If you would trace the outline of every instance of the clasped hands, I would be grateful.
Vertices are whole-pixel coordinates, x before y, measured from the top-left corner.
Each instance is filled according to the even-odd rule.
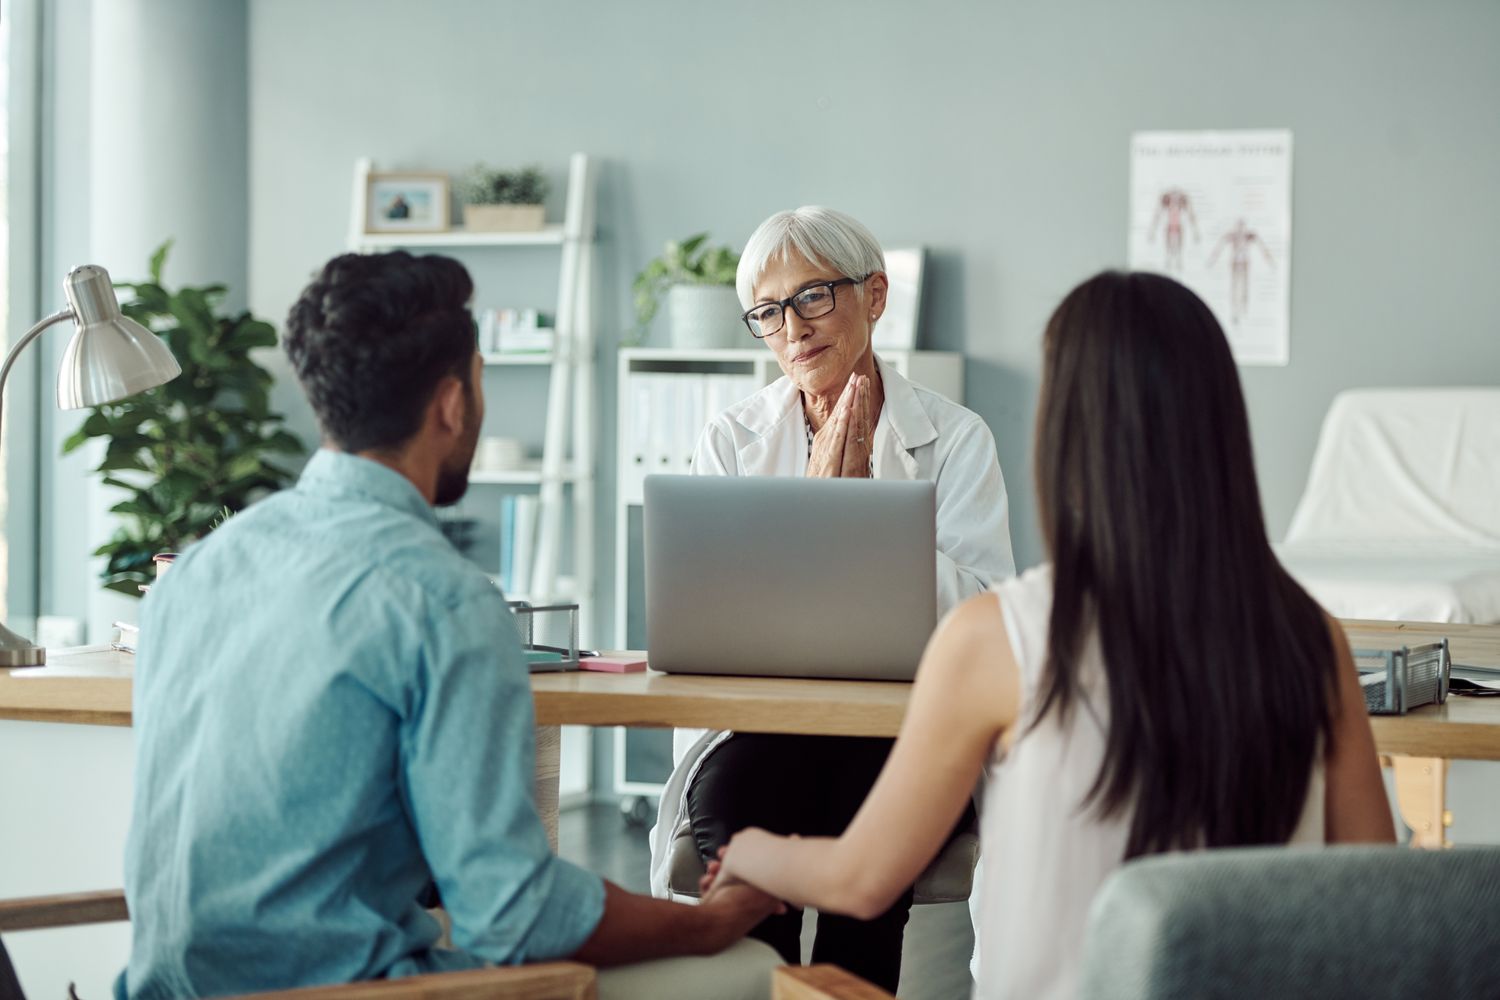
[[[866,478],[870,476],[874,417],[871,405],[870,379],[867,375],[851,374],[830,416],[815,434],[812,442],[806,474],[810,477],[839,478]]]
[[[762,829],[752,827],[744,829],[731,837],[730,843],[719,848],[717,859],[709,860],[705,873],[699,880],[700,897],[706,902],[714,894],[734,887],[751,885],[739,876],[740,862],[752,855],[775,851],[777,842],[784,839],[798,840],[795,834],[787,838],[781,838]],[[785,904],[778,902],[780,909],[775,912],[785,912]]]

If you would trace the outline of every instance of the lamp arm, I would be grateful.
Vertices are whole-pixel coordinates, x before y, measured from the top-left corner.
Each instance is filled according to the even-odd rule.
[[[3,400],[5,384],[10,372],[20,353],[48,327],[73,318],[74,314],[71,308],[65,308],[39,321],[26,332],[9,352],[0,368],[0,428],[3,428]]]
[[[0,668],[27,667],[44,665],[46,661],[45,649],[39,647],[0,624]],[[5,382],[20,353],[47,328],[57,323],[73,318],[72,308],[66,308],[45,318],[28,330],[8,353],[0,369],[0,423],[3,423],[3,398]]]

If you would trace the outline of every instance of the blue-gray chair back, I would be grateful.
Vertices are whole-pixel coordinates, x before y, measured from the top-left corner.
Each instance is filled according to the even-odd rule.
[[[1151,857],[1126,865],[1103,885],[1093,905],[1085,941],[1080,998],[1084,1000],[1142,1000],[1276,997],[1282,1000],[1410,1000],[1414,997],[1500,998],[1500,847],[1426,851],[1392,847],[1236,849]]]

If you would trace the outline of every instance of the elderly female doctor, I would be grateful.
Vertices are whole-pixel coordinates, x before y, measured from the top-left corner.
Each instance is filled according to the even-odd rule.
[[[816,206],[773,214],[751,236],[738,267],[737,286],[749,332],[773,350],[784,377],[712,419],[699,441],[692,467],[697,475],[861,477],[935,481],[939,614],[1015,571],[1008,530],[1007,498],[992,436],[977,414],[903,378],[874,355],[871,334],[885,307],[888,284],[881,247],[865,227],[845,214]],[[880,739],[717,733],[679,730],[673,743],[677,765],[665,791],[652,841],[652,887],[666,896],[671,840],[681,824],[689,821],[700,852],[707,860],[737,831],[752,825],[785,834],[839,834],[854,815],[880,770],[892,741]],[[901,942],[911,898],[910,890],[890,911],[868,922],[825,913],[819,920],[812,960],[837,964],[894,992],[899,977]],[[800,911],[770,918],[753,932],[793,963],[800,961]],[[858,629],[858,621],[829,621],[829,629]]]

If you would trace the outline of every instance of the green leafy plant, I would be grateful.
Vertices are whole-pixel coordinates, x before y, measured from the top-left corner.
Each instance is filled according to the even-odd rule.
[[[637,320],[637,337],[643,337],[647,327],[658,311],[661,299],[670,287],[679,284],[714,285],[734,286],[740,254],[726,246],[707,246],[708,233],[700,233],[681,241],[667,241],[662,255],[650,261],[634,280],[633,289]]]
[[[280,426],[284,417],[269,410],[271,374],[252,360],[250,351],[277,344],[275,328],[245,312],[230,316],[220,311],[225,285],[166,289],[161,278],[170,240],[150,257],[150,281],[115,286],[134,294],[121,311],[164,338],[182,367],[182,374],[164,385],[125,399],[92,408],[80,429],[64,442],[63,453],[72,452],[93,437],[108,439],[105,456],[95,471],[103,473],[105,483],[128,492],[128,497],[111,508],[124,522],[111,540],[94,552],[108,559],[102,577],[106,588],[138,596],[137,585],[151,583],[154,554],[181,549],[266,493],[289,484],[294,475],[276,461],[302,455],[303,442]]]
[[[512,171],[490,168],[482,164],[477,164],[455,182],[455,192],[463,204],[500,204],[533,205],[543,203],[548,189],[546,179],[537,167],[529,167]]]

